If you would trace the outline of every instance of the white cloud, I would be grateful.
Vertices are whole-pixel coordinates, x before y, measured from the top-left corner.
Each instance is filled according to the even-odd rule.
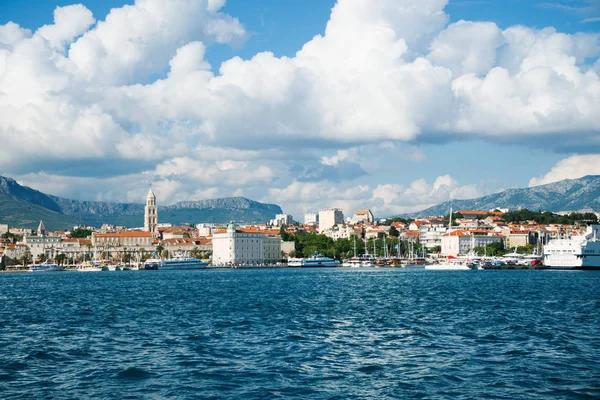
[[[301,182],[295,181],[283,188],[270,189],[268,198],[276,199],[286,205],[287,210],[298,215],[308,212],[315,212],[322,208],[335,207],[343,209],[345,215],[351,215],[356,209],[369,208],[379,217],[383,217],[419,211],[448,200],[472,198],[478,197],[486,193],[484,189],[476,185],[461,185],[449,175],[437,177],[433,184],[429,184],[425,179],[420,179],[413,182],[407,187],[399,184],[378,184],[373,187],[345,182],[334,184],[326,182]]]
[[[529,182],[529,186],[537,186],[560,181],[566,179],[575,179],[590,175],[600,175],[600,154],[591,154],[589,155],[575,155],[559,161],[549,172],[542,176],[532,178]]]
[[[92,12],[81,4],[62,7],[56,7],[54,14],[54,25],[45,25],[38,29],[37,33],[49,41],[51,46],[59,50],[63,50],[65,45],[71,43],[75,38],[88,30],[91,25],[95,23]]]
[[[56,8],[53,25],[43,26],[33,33],[12,22],[0,27],[0,141],[3,145],[0,170],[21,174],[39,171],[39,165],[55,166],[66,160],[89,161],[107,160],[132,166],[131,175],[145,171],[151,180],[161,181],[163,194],[174,198],[210,193],[228,194],[240,189],[251,195],[254,187],[271,188],[272,201],[281,198],[300,207],[327,202],[348,206],[374,199],[382,212],[405,210],[451,198],[472,197],[481,192],[477,185],[460,185],[448,176],[433,182],[417,181],[406,187],[379,181],[375,189],[351,186],[353,182],[343,182],[331,190],[331,182],[297,182],[299,177],[280,175],[285,159],[308,166],[313,160],[325,167],[351,166],[356,171],[378,172],[386,168],[373,148],[418,162],[426,159],[419,143],[455,137],[494,140],[521,140],[530,136],[559,146],[565,141],[596,146],[600,122],[600,63],[600,34],[563,34],[552,28],[539,30],[518,26],[501,30],[494,23],[462,21],[447,25],[446,0],[338,0],[323,35],[317,35],[291,57],[278,57],[266,51],[246,60],[234,56],[214,71],[204,58],[211,43],[239,44],[248,36],[239,20],[222,12],[226,0],[136,0],[134,4],[116,8],[96,24],[91,12],[81,5]],[[191,179],[205,187],[191,189]],[[312,174],[324,179],[328,174]]]

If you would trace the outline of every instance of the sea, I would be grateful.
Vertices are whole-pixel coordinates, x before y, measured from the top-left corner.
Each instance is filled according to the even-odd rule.
[[[213,269],[190,271],[151,271],[26,273],[0,273],[0,399],[280,399],[600,399],[600,273],[579,271],[427,271],[420,269],[335,269]]]

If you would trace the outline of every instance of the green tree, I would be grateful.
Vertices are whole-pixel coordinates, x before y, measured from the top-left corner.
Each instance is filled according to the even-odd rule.
[[[294,239],[294,235],[291,234],[286,231],[286,225],[283,225],[280,227],[279,234],[283,241],[293,241]]]
[[[441,246],[435,246],[429,249],[429,253],[433,254],[437,254],[441,252]]]
[[[55,262],[59,265],[65,264],[64,263],[66,259],[67,258],[65,254],[61,253],[55,256]]]
[[[42,253],[43,254],[39,254],[36,260],[37,263],[42,263],[48,260],[48,258],[46,254]]]
[[[70,233],[71,238],[79,238],[84,239],[89,237],[92,235],[92,231],[87,229],[81,229],[77,228]]]
[[[389,231],[389,236],[397,238],[399,235],[399,231],[395,228],[397,227],[391,226],[390,230]]]

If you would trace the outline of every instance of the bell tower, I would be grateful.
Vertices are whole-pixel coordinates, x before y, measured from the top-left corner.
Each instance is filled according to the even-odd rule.
[[[158,215],[156,203],[156,197],[151,188],[146,197],[145,213],[144,220],[144,230],[151,233],[153,237],[156,237],[158,233],[157,227],[158,221]]]

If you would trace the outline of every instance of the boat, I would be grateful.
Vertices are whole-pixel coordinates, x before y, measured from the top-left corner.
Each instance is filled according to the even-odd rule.
[[[589,225],[584,235],[576,236],[569,238],[551,239],[544,247],[544,265],[546,269],[585,270],[600,270],[600,242],[597,237],[600,236],[600,224]]]
[[[46,261],[38,265],[34,265],[29,268],[30,273],[31,272],[54,272],[63,271],[63,267],[53,263],[50,263]]]
[[[316,252],[309,258],[290,258],[288,261],[288,266],[291,267],[337,267],[341,264],[339,261],[322,255]]]
[[[439,262],[440,263],[426,265],[425,268],[427,270],[441,270],[445,271],[462,270],[472,270],[477,269],[476,265],[474,264],[472,260],[459,258],[449,258],[448,260]]]
[[[200,269],[206,268],[208,266],[207,262],[197,259],[187,255],[179,255],[169,259],[155,258],[151,258],[147,260],[144,264],[144,269],[149,270],[177,270]]]
[[[79,272],[98,272],[103,270],[101,266],[93,264],[82,264],[76,267],[78,268],[74,269]]]

